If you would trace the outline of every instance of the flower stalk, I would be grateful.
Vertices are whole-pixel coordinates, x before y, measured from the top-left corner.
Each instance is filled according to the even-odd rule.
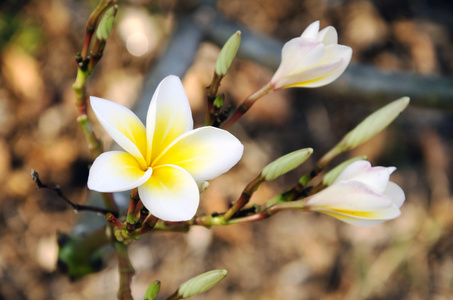
[[[258,188],[261,183],[265,181],[264,177],[260,175],[258,176],[245,187],[240,197],[233,205],[223,216],[224,220],[227,221],[233,217],[236,213],[248,203],[250,199],[253,194]]]
[[[214,102],[217,96],[218,91],[223,75],[219,75],[216,73],[214,73],[212,80],[208,88],[207,97],[206,113],[205,118],[205,126],[208,126],[213,124],[217,116],[215,115],[214,108],[215,110]]]
[[[140,200],[138,193],[138,188],[133,188],[130,194],[130,199],[129,206],[127,214],[127,218],[126,228],[129,232],[133,231],[136,227],[137,221],[137,207]]]
[[[87,79],[102,56],[102,52],[105,46],[105,40],[103,43],[99,43],[94,48],[93,54],[95,54],[95,62],[89,57],[90,47],[95,30],[100,21],[101,18],[108,9],[116,4],[117,0],[101,0],[100,2],[90,16],[88,20],[85,32],[85,37],[83,47],[81,53],[76,56],[76,61],[78,65],[78,69],[76,78],[73,84],[73,88],[76,100],[76,104],[78,115],[77,121],[82,129],[90,151],[93,160],[99,156],[103,151],[103,145],[100,139],[94,133],[92,124],[88,117],[87,104],[87,100],[88,98],[86,89]],[[101,193],[105,208],[112,211],[118,211],[118,208],[111,193]]]
[[[131,285],[132,279],[135,274],[135,271],[130,260],[128,252],[128,246],[120,242],[115,242],[114,246],[118,261],[118,268],[120,277],[119,284],[119,289],[116,297],[120,300],[133,300],[131,290]]]
[[[239,106],[233,114],[221,128],[227,130],[239,120],[252,106],[256,101],[267,94],[272,92],[273,90],[272,86],[269,84],[267,84],[246,98],[243,103]]]

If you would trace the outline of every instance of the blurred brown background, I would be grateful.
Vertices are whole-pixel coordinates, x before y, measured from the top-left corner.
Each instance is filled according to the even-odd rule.
[[[419,96],[419,101],[408,108],[389,129],[349,155],[367,155],[374,165],[395,165],[398,169],[391,178],[405,189],[407,199],[400,218],[371,228],[351,227],[327,216],[298,212],[285,212],[258,223],[208,229],[195,227],[188,233],[152,233],[133,243],[129,252],[137,273],[132,286],[135,299],[141,299],[148,284],[157,279],[162,281],[161,295],[168,295],[182,282],[209,269],[226,268],[230,273],[217,287],[197,299],[453,299],[453,252],[451,201],[452,104],[439,105]],[[60,199],[48,190],[37,191],[29,175],[31,169],[37,170],[45,183],[60,185],[67,196],[76,203],[85,203],[88,194],[86,182],[90,157],[83,135],[77,124],[72,85],[76,73],[75,54],[81,49],[86,21],[97,1],[28,0],[22,1],[7,0],[0,3],[0,179],[2,190],[0,198],[0,299],[115,299],[118,278],[115,259],[107,259],[105,270],[73,282],[56,272],[56,231],[70,232],[80,217],[98,219],[103,217],[89,212],[76,214]],[[209,1],[155,1],[120,1],[119,16],[100,64],[89,81],[89,93],[132,107],[140,97],[150,98],[145,79],[164,53],[173,33],[184,18],[193,18],[203,31],[216,13],[260,35],[284,42],[298,35],[313,21],[321,19],[321,28],[332,24],[338,30],[340,43],[354,48],[352,66],[372,65],[375,71],[401,75],[403,82],[407,73],[422,75],[440,89],[427,92],[451,94],[452,85],[441,85],[453,72],[453,5],[451,1],[293,0],[220,0],[213,4]],[[240,138],[246,148],[242,161],[230,172],[213,181],[202,201],[201,208],[204,212],[224,211],[238,196],[244,187],[267,163],[283,154],[304,147],[314,147],[313,161],[271,184],[263,185],[251,200],[261,204],[292,183],[359,121],[381,105],[396,99],[384,93],[371,92],[365,97],[348,91],[347,81],[344,86],[325,87],[328,92],[301,89],[281,91],[262,98],[232,131]],[[200,44],[183,81],[194,112],[195,124],[202,124],[205,87],[209,84],[219,47],[206,39]],[[253,62],[245,54],[236,61],[220,87],[230,103],[237,103],[269,80],[274,72],[267,61]],[[109,147],[112,141],[98,125],[96,131]],[[371,86],[376,78],[372,72],[368,81]],[[190,50],[181,47],[181,57]],[[414,91],[420,82],[413,81]]]

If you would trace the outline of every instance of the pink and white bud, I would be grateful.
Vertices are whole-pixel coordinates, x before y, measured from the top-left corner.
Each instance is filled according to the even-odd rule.
[[[317,21],[307,27],[300,37],[292,39],[285,44],[282,50],[282,57],[280,65],[270,82],[274,90],[292,87],[318,87],[329,84],[340,76],[344,71],[351,60],[352,50],[350,47],[338,44],[337,32],[334,27],[328,26],[319,32],[320,23]]]
[[[315,211],[327,214],[347,223],[360,226],[368,226],[378,224],[397,217],[401,214],[400,209],[405,200],[405,195],[403,190],[396,184],[388,180],[390,176],[396,169],[395,167],[372,167],[368,161],[360,160],[353,163],[343,170],[343,171],[330,186],[309,198],[305,207],[311,211]]]

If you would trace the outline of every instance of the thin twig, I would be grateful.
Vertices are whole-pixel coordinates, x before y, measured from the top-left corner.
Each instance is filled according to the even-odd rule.
[[[104,214],[110,213],[116,216],[118,215],[118,213],[102,208],[93,206],[83,205],[77,204],[68,199],[63,193],[61,189],[58,185],[56,186],[50,186],[41,182],[38,172],[32,169],[31,174],[32,180],[34,181],[38,189],[43,188],[48,189],[54,191],[57,195],[59,197],[62,199],[73,208],[75,213],[79,211],[90,211],[99,213]]]

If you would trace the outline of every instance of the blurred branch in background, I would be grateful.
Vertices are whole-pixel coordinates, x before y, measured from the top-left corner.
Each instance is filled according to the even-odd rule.
[[[253,61],[272,70],[276,70],[280,62],[282,49],[284,42],[251,30],[233,21],[228,20],[215,10],[213,3],[208,0],[208,4],[203,4],[196,8],[193,13],[178,16],[177,27],[167,48],[156,64],[151,67],[144,84],[144,88],[136,104],[134,112],[143,120],[153,92],[162,78],[167,75],[172,74],[182,77],[190,66],[201,42],[205,40],[211,41],[221,48],[226,40],[237,30],[242,31],[242,41],[237,55],[242,58]],[[386,103],[393,99],[399,98],[404,95],[410,97],[412,105],[453,111],[453,77],[427,76],[410,72],[393,72],[382,70],[370,65],[354,64],[349,66],[339,79],[321,89],[316,89],[315,93],[351,100],[357,99],[361,101]]]

